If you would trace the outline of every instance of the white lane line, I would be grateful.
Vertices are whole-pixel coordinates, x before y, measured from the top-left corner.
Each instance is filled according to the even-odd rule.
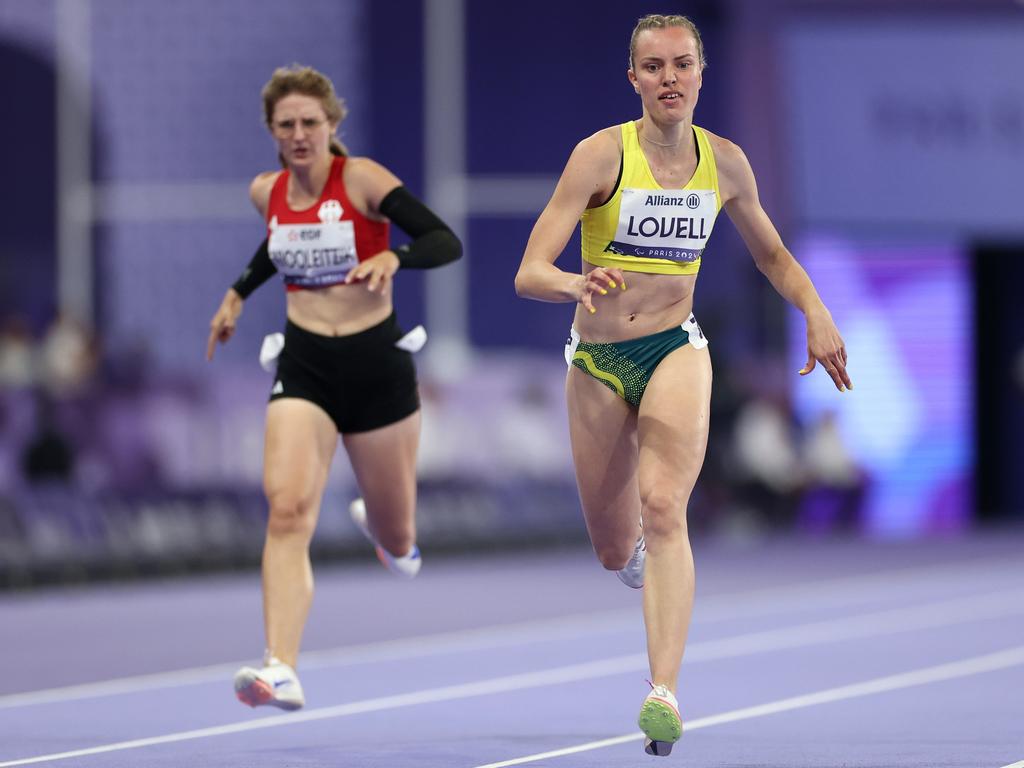
[[[625,655],[533,672],[355,702],[296,713],[124,742],[6,763],[0,763],[0,767],[89,755],[240,732],[413,705],[530,688],[536,688],[641,671],[647,668],[646,653]],[[687,664],[752,655],[768,651],[804,647],[826,642],[896,633],[927,627],[935,627],[1024,613],[1024,592],[1008,591],[988,598],[971,598],[928,605],[913,609],[897,609],[829,622],[819,622],[693,644],[688,651]]]
[[[550,641],[627,630],[638,626],[637,612],[631,610],[589,613],[551,619],[530,621],[310,652],[302,655],[303,670],[330,668],[365,663],[417,658],[433,654],[456,653],[513,646],[535,641]],[[949,577],[950,569],[929,568],[916,571],[885,572],[869,576],[821,581],[806,587],[776,587],[708,598],[695,616],[694,626],[761,614],[769,608],[776,614],[784,612],[788,604],[806,609],[809,601],[828,598],[830,608],[861,602],[865,598],[860,590],[865,584],[883,586],[887,594],[899,591],[894,579],[912,574],[914,578],[932,579],[940,574]],[[189,669],[0,696],[0,709],[71,701],[223,681],[249,660]],[[966,605],[967,615],[979,620],[989,617],[977,614],[978,608],[991,610],[992,600],[1001,601],[1001,593],[979,597],[961,598],[937,605],[938,619],[944,625],[942,610],[959,610],[959,606]],[[793,627],[706,643],[727,649],[728,643],[792,633]],[[900,608],[844,619],[847,624],[875,616],[903,615],[907,611],[930,610],[926,606],[913,609]],[[688,651],[688,661],[701,653],[700,643],[693,643]],[[976,570],[973,566],[958,570],[961,578]],[[832,626],[834,622],[826,621],[802,626],[809,627]],[[991,573],[991,563],[985,572]]]
[[[635,671],[637,661],[632,655],[528,673],[500,677],[479,681],[365,700],[313,710],[273,716],[244,722],[138,739],[71,751],[9,761],[0,763],[1,768],[101,754],[150,746],[303,723],[411,706],[554,685]]]
[[[632,610],[588,613],[550,619],[495,625],[469,630],[431,634],[390,641],[382,641],[302,653],[301,664],[302,671],[367,663],[418,658],[435,654],[463,652],[515,645],[538,639],[561,639],[635,627],[638,621],[636,612]],[[225,681],[242,665],[252,663],[252,659],[170,672],[127,677],[104,681],[0,696],[0,709],[133,693]]]
[[[994,585],[1024,587],[1024,566],[1018,557],[954,566],[943,565],[885,571],[813,581],[809,583],[772,587],[698,599],[694,614],[694,620],[704,623],[762,616],[778,616],[780,612],[792,610],[802,611],[849,606],[882,599],[891,599],[914,587],[927,586],[933,595],[944,596],[943,584],[949,582],[961,587],[970,582],[984,593]],[[807,605],[812,601],[824,601],[824,605]],[[880,592],[865,591],[875,589]]]
[[[1021,761],[1014,763],[1010,765],[1004,766],[1001,768],[1024,768],[1024,760],[1021,760]]]
[[[687,721],[684,725],[684,732],[835,702],[995,671],[1024,664],[1024,645],[1006,650],[953,662],[832,688]],[[641,733],[631,733],[625,735],[508,760],[480,765],[475,768],[502,768],[594,750],[640,740],[645,736]],[[1004,768],[1017,768],[1024,765],[1023,761]]]
[[[696,662],[738,657],[771,651],[797,648],[820,644],[930,629],[1024,614],[1024,590],[1014,589],[978,597],[974,596],[910,607],[905,607],[804,624],[694,643],[686,651],[685,663],[691,664]]]

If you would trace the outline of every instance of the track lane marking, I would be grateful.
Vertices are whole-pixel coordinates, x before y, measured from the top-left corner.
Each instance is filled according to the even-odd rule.
[[[549,686],[645,670],[648,666],[646,653],[625,655],[527,673],[503,676],[485,680],[382,697],[242,722],[126,741],[0,763],[0,768],[66,759],[268,728],[469,697]],[[981,598],[975,597],[930,604],[913,609],[902,608],[831,621],[810,623],[780,630],[770,630],[693,644],[688,653],[687,664],[753,655],[759,653],[804,647],[830,642],[897,633],[1024,613],[1024,595],[1018,590],[1010,590]]]
[[[778,700],[759,705],[733,710],[684,722],[684,732],[825,704],[990,672],[1024,664],[1024,645],[998,652],[860,682]],[[638,732],[513,759],[476,766],[474,768],[503,768],[565,756],[641,740],[645,734]],[[1023,761],[1003,768],[1024,768]]]
[[[577,614],[572,616],[493,625],[480,628],[305,652],[302,656],[302,670],[320,669],[372,662],[411,659],[431,655],[506,647],[533,640],[563,639],[636,627],[636,612],[631,609]],[[877,595],[864,595],[860,590],[880,585],[888,596],[898,590],[897,579],[930,581],[937,577],[963,579],[965,575],[990,574],[1008,567],[1013,574],[1021,572],[1018,560],[973,563],[957,568],[938,566],[896,570],[817,581],[812,584],[787,585],[707,597],[695,609],[693,626],[704,626],[714,622],[777,614],[789,608],[805,608],[809,600],[827,597],[831,608],[879,599]],[[160,673],[130,676],[97,682],[0,695],[0,709],[119,695],[222,681],[229,678],[241,666],[252,663],[252,659]]]

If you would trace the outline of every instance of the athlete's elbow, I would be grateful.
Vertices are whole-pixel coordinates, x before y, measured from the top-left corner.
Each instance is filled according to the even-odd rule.
[[[519,269],[515,277],[514,283],[516,295],[521,298],[534,298],[534,283],[529,266],[523,264]]]
[[[461,239],[450,230],[445,230],[445,235],[443,245],[444,263],[451,263],[460,260],[464,253],[464,249]]]
[[[434,230],[418,240],[417,243],[422,245],[423,257],[414,260],[419,263],[409,265],[423,268],[431,268],[444,266],[459,260],[463,254],[462,240],[448,228],[440,229]]]
[[[526,292],[527,288],[527,281],[522,268],[520,268],[517,273],[514,280],[514,288],[517,296],[521,298],[527,298]]]

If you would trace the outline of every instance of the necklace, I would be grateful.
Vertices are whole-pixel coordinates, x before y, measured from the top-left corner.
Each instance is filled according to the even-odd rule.
[[[672,143],[662,143],[656,142],[652,140],[645,136],[641,136],[644,140],[656,146],[670,148],[676,147],[679,145],[679,141]]]

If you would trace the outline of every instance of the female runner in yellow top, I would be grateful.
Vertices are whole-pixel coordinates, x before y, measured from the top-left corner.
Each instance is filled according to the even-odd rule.
[[[707,343],[692,313],[694,285],[718,211],[724,206],[758,266],[781,295],[806,315],[808,359],[800,374],[809,373],[819,361],[840,391],[851,388],[844,342],[808,276],[784,245],[760,204],[752,168],[738,146],[692,124],[705,63],[699,31],[687,17],[652,15],[640,19],[631,36],[628,79],[642,100],[641,119],[603,129],[575,146],[551,199],[534,226],[515,282],[518,295],[543,301],[578,303],[567,347],[567,400],[574,464],[585,521],[598,559],[631,587],[642,587],[652,690],[642,705],[639,720],[648,754],[667,755],[682,731],[675,692],[693,604],[694,570],[686,523],[687,504],[705,456],[712,375]],[[554,266],[580,219],[582,223],[582,274],[566,272]]]

